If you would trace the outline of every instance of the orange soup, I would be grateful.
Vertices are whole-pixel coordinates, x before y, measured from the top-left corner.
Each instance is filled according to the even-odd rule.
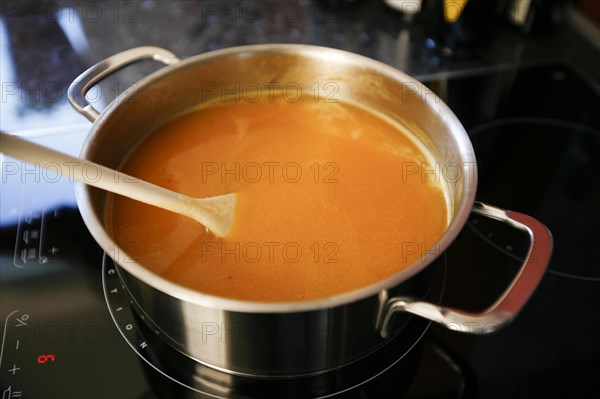
[[[157,274],[184,286],[209,294],[238,299],[277,302],[316,299],[356,290],[391,276],[424,255],[441,236],[448,224],[446,199],[440,182],[434,179],[432,161],[418,141],[389,120],[350,103],[326,103],[304,98],[292,103],[280,97],[271,97],[255,102],[218,102],[207,104],[162,126],[135,148],[122,165],[123,172],[192,197],[206,197],[229,193],[238,193],[232,231],[226,238],[217,238],[192,219],[115,195],[107,215],[114,239],[132,258]]]

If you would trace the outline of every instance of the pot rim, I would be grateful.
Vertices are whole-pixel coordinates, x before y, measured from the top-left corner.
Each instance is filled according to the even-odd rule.
[[[320,310],[344,305],[376,295],[383,291],[396,286],[424,269],[445,251],[462,229],[472,209],[475,198],[477,182],[476,167],[463,167],[463,186],[460,202],[451,222],[439,240],[434,244],[435,256],[422,257],[391,276],[376,283],[351,291],[327,297],[303,301],[277,302],[249,301],[224,297],[203,293],[177,284],[158,275],[131,259],[126,262],[120,262],[117,255],[126,253],[112,239],[105,229],[103,221],[98,219],[90,204],[90,187],[82,183],[75,183],[76,198],[82,217],[90,232],[105,252],[111,256],[117,265],[146,284],[168,295],[189,303],[211,308],[248,313],[284,313]],[[79,156],[86,159],[95,138],[105,121],[121,103],[127,103],[127,99],[138,89],[180,69],[199,63],[208,63],[231,55],[242,56],[253,54],[275,54],[290,53],[360,64],[380,74],[405,84],[410,83],[413,88],[418,87],[424,95],[419,97],[436,113],[443,116],[444,121],[453,133],[458,144],[456,149],[467,165],[476,165],[473,147],[464,128],[456,116],[444,102],[420,82],[397,69],[374,59],[348,51],[313,45],[282,43],[237,46],[199,54],[165,67],[143,78],[109,104],[94,123],[83,143]]]

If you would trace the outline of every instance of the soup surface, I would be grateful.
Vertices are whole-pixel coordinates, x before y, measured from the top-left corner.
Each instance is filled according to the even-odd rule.
[[[126,159],[121,169],[126,173],[192,197],[204,197],[236,192],[238,196],[232,231],[226,238],[218,238],[191,219],[119,196],[113,196],[107,215],[114,238],[130,257],[154,272],[181,285],[206,293],[232,298],[273,302],[309,300],[347,292],[370,285],[396,273],[422,256],[431,255],[431,248],[447,227],[447,207],[443,190],[430,159],[410,137],[389,121],[357,106],[342,102],[326,103],[303,98],[293,103],[277,97],[253,102],[217,102],[205,105],[168,123],[150,135]]]

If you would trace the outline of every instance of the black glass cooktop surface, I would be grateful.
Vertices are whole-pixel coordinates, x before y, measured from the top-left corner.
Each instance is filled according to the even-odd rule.
[[[595,378],[600,352],[600,343],[597,338],[600,325],[597,309],[600,304],[600,253],[597,246],[600,241],[600,87],[597,82],[587,81],[565,65],[502,70],[490,75],[448,81],[442,85],[442,95],[464,124],[476,152],[479,175],[477,199],[505,208],[520,211],[543,221],[554,235],[554,252],[547,272],[535,294],[518,318],[504,330],[489,336],[464,336],[435,328],[434,334],[464,356],[475,372],[479,397],[491,398],[524,397],[585,397],[596,391]],[[446,301],[469,307],[470,298],[479,297],[483,303],[490,300],[491,287],[503,278],[488,271],[507,269],[518,266],[522,257],[516,253],[515,239],[494,226],[487,226],[475,218],[466,225],[461,238],[448,250],[449,277]],[[473,250],[486,241],[487,251]],[[484,254],[495,249],[497,255]]]
[[[476,76],[424,82],[440,95],[456,113],[470,135],[477,155],[479,174],[478,200],[528,214],[544,222],[554,234],[554,252],[547,274],[523,311],[509,326],[492,335],[474,336],[433,326],[423,335],[415,364],[415,375],[405,395],[409,398],[458,397],[491,398],[544,397],[549,398],[584,397],[595,390],[600,350],[598,309],[600,305],[600,121],[600,96],[597,82],[589,82],[565,65],[552,65],[515,69],[507,68]],[[32,167],[10,158],[2,157],[0,281],[0,321],[2,325],[2,350],[0,360],[0,398],[154,398],[166,394],[151,387],[174,383],[159,373],[154,373],[125,340],[111,317],[103,286],[103,254],[84,226],[75,205],[72,181]],[[519,267],[526,243],[521,235],[493,221],[472,217],[455,243],[447,250],[443,304],[481,310],[494,300]],[[79,124],[32,138],[36,141],[76,155],[87,129]],[[395,378],[380,379],[381,389],[372,390],[395,398]],[[366,391],[353,397],[369,398]],[[184,397],[181,390],[173,397]]]

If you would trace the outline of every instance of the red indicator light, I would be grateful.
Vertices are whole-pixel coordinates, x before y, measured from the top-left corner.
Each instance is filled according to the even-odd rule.
[[[37,361],[38,364],[43,364],[49,362],[54,362],[55,360],[55,355],[53,354],[45,354],[47,355],[42,355],[38,356]]]

